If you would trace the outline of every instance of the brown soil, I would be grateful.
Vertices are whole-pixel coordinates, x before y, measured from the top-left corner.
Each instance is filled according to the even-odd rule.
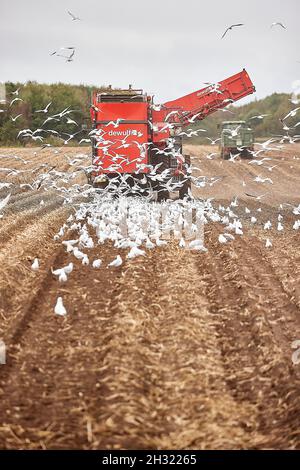
[[[215,197],[214,204],[228,205],[236,195],[240,205],[235,209],[244,222],[244,235],[225,245],[218,243],[218,235],[224,228],[210,223],[205,229],[206,253],[181,250],[173,241],[166,247],[148,251],[147,256],[124,262],[120,268],[108,269],[107,264],[120,252],[106,243],[89,251],[89,259],[101,258],[104,262],[98,271],[83,265],[65,252],[60,242],[52,238],[71,212],[54,193],[35,191],[15,191],[0,223],[0,336],[7,345],[7,365],[0,365],[0,447],[7,449],[64,449],[68,448],[91,449],[225,449],[300,448],[300,365],[293,365],[291,342],[300,338],[300,232],[292,229],[293,218],[287,206],[278,207],[281,202],[300,204],[300,147],[294,146],[266,163],[277,166],[272,172],[249,164],[247,160],[234,163],[218,159],[208,160],[204,155],[216,147],[189,147],[193,164],[200,167],[206,177],[223,176],[222,181],[206,189],[194,189],[195,196],[201,198]],[[1,149],[0,155],[21,155],[40,162],[49,162],[49,157],[57,159],[57,166],[61,169],[61,161],[46,149],[36,157],[30,149]],[[67,264],[72,260],[75,266],[66,284],[60,284],[50,270]],[[269,219],[276,222],[279,211],[284,217],[285,231],[262,231],[262,224]],[[68,312],[67,317],[59,317],[52,312],[58,296],[62,296]],[[260,174],[271,177],[274,185],[254,183],[253,178]],[[255,213],[258,221],[254,226],[244,212],[245,205]],[[15,160],[1,158],[1,167],[17,168]],[[41,260],[40,270],[34,273],[29,267],[36,256]],[[268,193],[261,201],[246,196],[245,192],[257,195]],[[267,236],[273,240],[273,247],[268,250],[264,247]],[[70,149],[69,156],[84,153],[82,149]]]

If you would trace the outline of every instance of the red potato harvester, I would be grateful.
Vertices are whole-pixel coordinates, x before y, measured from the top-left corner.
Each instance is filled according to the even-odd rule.
[[[126,90],[111,90],[105,93],[96,91],[92,94],[91,116],[93,123],[93,169],[90,175],[90,182],[96,186],[106,186],[110,179],[122,176],[133,185],[137,180],[142,188],[150,187],[158,193],[160,199],[166,199],[169,194],[167,181],[171,181],[173,186],[178,190],[181,198],[188,194],[190,186],[190,179],[186,177],[188,168],[190,164],[190,157],[182,154],[182,147],[183,127],[196,123],[216,111],[254,92],[255,88],[247,72],[244,68],[242,71],[222,81],[161,105],[154,105],[153,96],[148,95],[141,90],[135,90],[130,87]],[[157,174],[162,176],[157,178]]]

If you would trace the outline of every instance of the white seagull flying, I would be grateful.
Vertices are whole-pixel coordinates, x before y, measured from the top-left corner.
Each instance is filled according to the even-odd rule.
[[[222,40],[228,32],[229,31],[236,27],[242,26],[245,24],[239,23],[238,24],[234,24],[228,27],[223,34],[221,38]]]

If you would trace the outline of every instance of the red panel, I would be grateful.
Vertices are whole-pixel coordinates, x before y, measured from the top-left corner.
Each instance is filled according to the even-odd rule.
[[[98,103],[95,94],[93,103],[95,112],[93,117],[96,122],[96,127],[101,133],[102,138],[98,139],[97,146],[95,153],[94,164],[99,167],[99,173],[112,173],[116,172],[123,173],[144,173],[150,171],[147,169],[140,170],[139,165],[148,164],[148,145],[142,145],[148,143],[148,103],[144,101],[142,102],[118,102],[106,101]],[[108,125],[111,120],[112,123]]]
[[[147,121],[148,117],[147,114],[148,106],[146,102],[136,102],[130,103],[126,102],[122,103],[118,102],[102,102],[95,105],[100,111],[97,114],[97,121],[107,121],[120,119],[133,120],[140,120]]]

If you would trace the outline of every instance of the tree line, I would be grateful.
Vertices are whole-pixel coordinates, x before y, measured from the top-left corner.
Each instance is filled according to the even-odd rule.
[[[56,144],[63,143],[64,138],[53,137],[57,135],[64,137],[64,133],[69,134],[80,131],[77,136],[77,141],[86,136],[82,128],[91,126],[89,110],[90,106],[92,90],[97,87],[82,85],[73,85],[61,83],[49,84],[41,84],[34,82],[27,82],[26,84],[9,82],[5,84],[6,92],[6,103],[0,102],[0,109],[4,110],[0,114],[0,145],[26,144],[26,139],[17,138],[20,131],[24,129],[29,129],[33,131],[37,129],[53,130],[59,134],[53,134],[51,138],[56,141]],[[50,117],[60,113],[68,107],[71,112],[63,117],[59,117],[45,121]],[[47,112],[36,112],[46,108],[49,103],[51,103]],[[106,87],[98,87],[98,89],[105,92]],[[68,118],[75,122],[75,123],[68,122]],[[15,98],[19,98],[12,104],[11,103]],[[29,143],[35,143],[31,139]],[[15,119],[20,114],[16,121]]]

